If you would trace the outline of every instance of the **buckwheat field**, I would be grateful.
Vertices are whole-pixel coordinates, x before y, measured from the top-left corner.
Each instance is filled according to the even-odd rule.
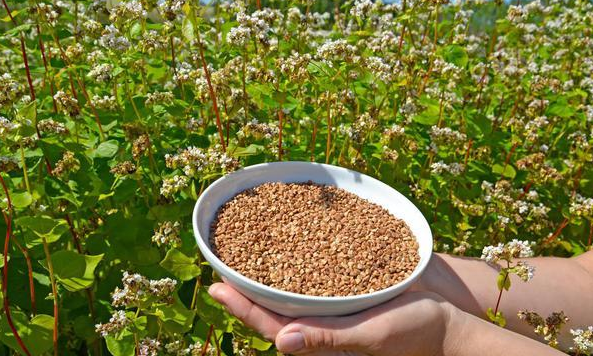
[[[436,251],[480,258],[500,265],[499,293],[511,288],[507,274],[517,274],[526,284],[538,272],[523,262],[510,263],[513,257],[578,255],[592,248],[593,229],[593,6],[590,1],[537,0],[532,2],[405,0],[390,4],[369,1],[211,1],[205,4],[187,0],[31,0],[1,0],[0,31],[0,228],[4,241],[1,259],[0,355],[176,355],[277,355],[275,347],[231,316],[205,292],[218,278],[198,254],[191,226],[191,209],[203,190],[218,177],[244,166],[276,160],[314,161],[347,167],[378,178],[407,196],[420,208],[432,227]],[[554,347],[558,331],[570,315],[540,316],[527,310],[504,316],[490,308],[488,317],[503,328],[506,318],[523,318]],[[593,353],[593,327],[572,330],[574,355]],[[377,281],[394,284],[399,277],[381,269]],[[361,213],[354,202],[348,212]],[[361,282],[360,288],[382,288]],[[276,254],[278,264],[288,262]]]

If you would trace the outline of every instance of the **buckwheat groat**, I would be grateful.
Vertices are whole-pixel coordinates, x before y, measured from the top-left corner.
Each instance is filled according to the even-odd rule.
[[[368,293],[389,287],[401,281],[411,274],[419,260],[418,245],[407,224],[389,213],[386,209],[339,188],[308,183],[267,183],[241,192],[221,207],[211,227],[210,242],[213,250],[225,264],[247,277],[278,289],[302,294],[322,296],[344,296]]]

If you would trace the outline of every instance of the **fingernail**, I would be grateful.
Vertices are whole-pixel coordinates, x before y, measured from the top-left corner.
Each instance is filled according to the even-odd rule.
[[[215,284],[213,285],[212,285],[208,288],[208,292],[215,300],[216,298],[216,291],[219,289],[219,285]]]
[[[305,342],[303,334],[299,332],[291,332],[280,337],[277,343],[277,346],[280,351],[284,353],[290,353],[298,351],[305,347]]]

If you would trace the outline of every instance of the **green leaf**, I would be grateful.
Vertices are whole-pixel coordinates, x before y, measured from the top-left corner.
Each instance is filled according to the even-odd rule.
[[[33,23],[25,23],[27,24],[22,24],[11,29],[5,32],[5,35],[10,35],[18,33],[22,31],[26,31],[32,28],[33,27]]]
[[[200,275],[201,273],[200,267],[195,264],[196,258],[192,258],[187,256],[180,251],[172,247],[167,253],[164,259],[160,263],[161,266],[170,272],[176,277],[184,281],[190,280],[195,277]]]
[[[34,317],[29,321],[26,315],[22,312],[11,308],[11,314],[13,323],[19,334],[24,344],[33,356],[37,356],[42,354],[51,349],[53,345],[52,337],[53,331],[53,317],[44,314],[40,314]],[[15,339],[4,314],[0,318],[0,341],[4,344],[15,350],[21,355],[25,355]]]
[[[504,269],[502,269],[499,273],[497,279],[497,285],[499,290],[502,290],[503,288],[508,291],[510,289],[511,283],[511,279],[510,279],[508,270]]]
[[[445,60],[446,61],[453,64],[458,67],[466,67],[469,58],[467,53],[464,48],[458,45],[450,45],[442,48],[442,55]]]
[[[427,108],[419,114],[414,116],[412,119],[414,121],[424,125],[434,125],[438,122],[440,114],[439,102],[437,100],[426,98],[422,98],[420,101],[421,104]]]
[[[230,149],[232,157],[242,157],[256,155],[260,153],[264,150],[264,146],[261,145],[251,144],[249,146],[245,147],[235,147],[232,149]]]
[[[32,121],[30,122],[35,122],[36,120],[37,114],[36,101],[33,101],[28,104],[22,107],[19,112],[21,116],[25,119]]]
[[[493,322],[499,326],[503,328],[506,326],[506,320],[501,311],[498,311],[495,316],[493,309],[489,307],[486,313],[489,319]]]
[[[571,104],[567,102],[566,98],[561,97],[547,108],[546,113],[547,116],[557,116],[563,118],[569,118],[575,115],[576,110]]]
[[[33,199],[31,195],[27,192],[22,192],[18,193],[11,193],[11,197],[12,203],[15,207],[19,208],[23,208],[28,206],[32,203]]]
[[[117,152],[119,148],[119,144],[118,141],[114,140],[110,140],[108,141],[102,142],[97,148],[95,151],[95,157],[106,158],[110,158],[114,156]]]
[[[225,332],[231,332],[233,329],[233,323],[235,319],[218,303],[209,295],[205,288],[201,287],[196,297],[198,306],[197,310],[198,316],[207,323],[213,325],[217,328]]]
[[[141,34],[142,30],[142,25],[138,22],[137,22],[133,24],[130,29],[130,33],[131,37],[137,37]]]
[[[124,331],[119,335],[115,336],[109,335],[105,337],[106,344],[109,351],[112,355],[117,356],[135,356],[135,342],[134,335],[128,331]]]
[[[260,351],[265,351],[269,349],[272,345],[272,343],[266,340],[258,333],[252,329],[247,327],[241,323],[236,323],[233,328],[233,334],[237,335],[241,337],[241,339],[245,340],[250,348],[256,349]]]
[[[15,220],[16,225],[32,231],[41,238],[45,238],[47,243],[51,243],[56,241],[60,238],[62,234],[68,230],[67,223],[63,220],[59,220],[44,216],[25,216]],[[36,244],[41,243],[41,239],[36,239],[38,240],[26,241],[30,244]]]
[[[174,303],[170,305],[160,305],[154,308],[154,311],[149,313],[159,317],[163,322],[164,327],[170,332],[183,334],[191,329],[196,312],[195,310],[191,310],[187,308],[176,298]]]
[[[63,250],[52,253],[51,260],[53,265],[54,273],[58,281],[68,290],[73,292],[85,289],[91,287],[95,279],[94,272],[98,264],[103,259],[103,254],[94,256],[88,255],[84,255],[68,250]],[[47,268],[46,261],[44,261],[43,266]]]
[[[503,166],[499,164],[494,164],[492,167],[492,172],[495,173],[499,174],[508,178],[513,179],[516,175],[516,171],[513,167],[512,165],[508,164],[505,166]]]
[[[7,15],[6,16],[0,19],[0,21],[5,22],[10,22],[12,21],[11,16],[14,17],[12,18],[16,17],[19,13],[20,11],[24,11],[26,9],[19,9],[21,10],[16,9],[18,10],[13,10],[11,11],[11,15],[12,16]]]
[[[186,17],[183,19],[182,28],[182,33],[188,42],[190,42],[194,41],[195,37],[194,30],[194,25],[192,22],[190,17]]]

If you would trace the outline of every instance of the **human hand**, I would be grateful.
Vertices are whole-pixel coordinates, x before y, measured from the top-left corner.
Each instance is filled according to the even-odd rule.
[[[322,356],[347,355],[418,356],[427,355],[431,356],[452,354],[456,344],[455,337],[460,334],[459,329],[466,314],[458,310],[438,295],[430,292],[409,292],[383,304],[354,315],[339,317],[311,317],[294,319],[276,314],[253,303],[230,286],[223,283],[216,283],[210,287],[209,292],[215,300],[226,306],[229,312],[270,340],[275,341],[277,348],[284,353]]]

